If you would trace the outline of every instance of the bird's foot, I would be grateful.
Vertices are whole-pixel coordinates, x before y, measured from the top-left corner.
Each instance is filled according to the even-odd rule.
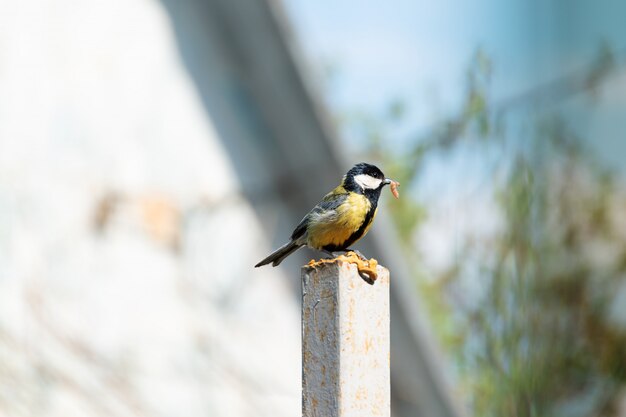
[[[338,256],[332,252],[323,250],[321,251],[330,257],[319,260],[312,259],[307,265],[311,267],[315,267],[321,264],[330,263],[338,260],[356,265],[359,274],[362,279],[372,286],[378,277],[377,270],[378,263],[376,259],[368,259],[358,251],[348,250],[350,251],[342,251],[343,253]]]
[[[376,259],[368,259],[363,256],[360,252],[356,251],[349,251],[344,254],[337,257],[337,259],[350,263],[355,264],[361,278],[365,280],[368,284],[373,285],[377,278],[377,269],[378,263]]]
[[[343,250],[344,254],[352,253],[359,257],[362,261],[368,261],[368,257],[367,259],[360,251],[352,249],[348,249],[344,251]]]

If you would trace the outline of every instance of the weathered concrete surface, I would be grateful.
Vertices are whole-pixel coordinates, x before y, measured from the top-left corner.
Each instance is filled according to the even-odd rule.
[[[378,265],[378,280],[371,286],[359,276],[355,265],[338,260],[332,263],[321,264],[316,267],[307,266],[302,269],[303,302],[302,307],[302,400],[303,417],[390,417],[390,327],[389,304],[389,271]]]

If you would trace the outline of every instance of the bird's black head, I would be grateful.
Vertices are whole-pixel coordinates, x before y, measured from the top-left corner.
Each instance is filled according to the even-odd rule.
[[[386,179],[382,171],[377,167],[373,165],[365,163],[359,163],[350,169],[344,177],[343,182],[344,188],[348,191],[355,192],[360,194],[373,195],[379,196],[381,191],[384,186],[390,184],[392,180]]]

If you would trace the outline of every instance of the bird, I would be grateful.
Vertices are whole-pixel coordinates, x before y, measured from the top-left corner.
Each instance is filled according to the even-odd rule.
[[[391,185],[391,190],[394,196],[398,198],[397,187],[399,183],[386,177],[380,169],[374,165],[363,162],[355,165],[344,175],[340,184],[330,192],[310,211],[303,218],[293,231],[289,241],[255,265],[255,268],[269,264],[276,267],[287,257],[300,248],[306,246],[333,256],[335,252],[344,252],[351,251],[350,246],[359,240],[368,232],[377,213],[378,201],[383,188],[387,185]],[[354,251],[361,259],[365,259],[358,251]]]

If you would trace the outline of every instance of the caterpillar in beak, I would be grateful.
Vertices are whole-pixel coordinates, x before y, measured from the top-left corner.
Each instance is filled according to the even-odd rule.
[[[392,193],[396,199],[399,199],[399,193],[398,188],[400,185],[400,183],[392,180],[390,183],[390,189]]]

